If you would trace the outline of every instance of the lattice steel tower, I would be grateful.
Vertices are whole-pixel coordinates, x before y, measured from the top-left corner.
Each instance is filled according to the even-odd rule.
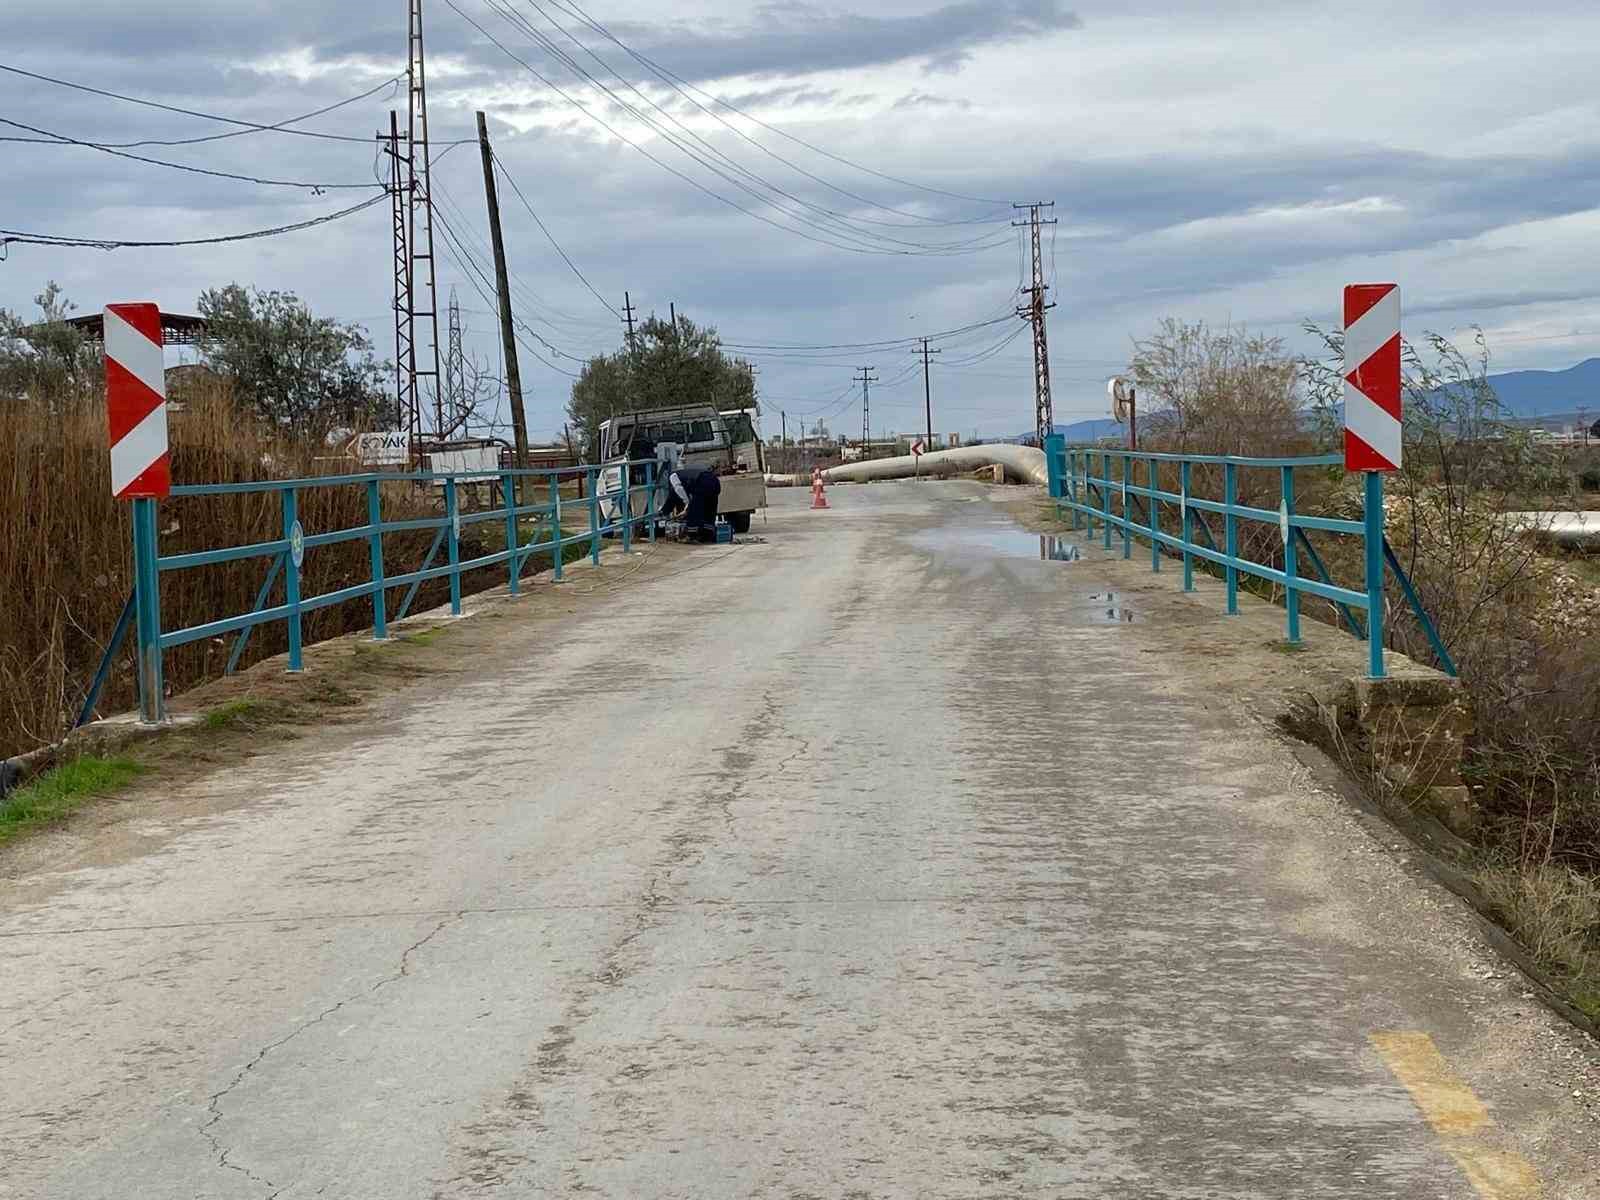
[[[393,307],[395,324],[396,424],[414,443],[418,434],[418,407],[416,401],[416,368],[408,225],[409,221],[406,157],[402,152],[402,139],[398,129],[398,114],[391,109],[389,134],[378,134],[379,141],[385,144],[382,152],[390,156],[390,175],[389,190],[392,201],[394,269]]]
[[[423,28],[423,0],[409,0],[408,61],[409,118],[407,166],[407,236],[411,302],[408,311],[412,326],[413,383],[417,426],[431,394],[434,436],[442,435],[446,427],[441,382],[431,188],[431,167]]]
[[[467,408],[465,359],[462,316],[456,289],[452,286],[448,308],[448,347],[445,360],[444,377],[445,405],[449,423],[447,433],[452,436],[465,425],[468,415]]]
[[[1036,399],[1036,432],[1040,446],[1053,429],[1054,422],[1045,313],[1056,304],[1044,301],[1048,289],[1044,277],[1041,230],[1043,226],[1056,223],[1056,218],[1043,218],[1043,209],[1053,208],[1053,202],[1040,202],[1031,204],[1015,204],[1014,209],[1029,211],[1029,219],[1012,223],[1016,226],[1029,228],[1031,239],[1032,286],[1023,290],[1030,297],[1027,303],[1016,308],[1018,316],[1031,323],[1034,344]]]

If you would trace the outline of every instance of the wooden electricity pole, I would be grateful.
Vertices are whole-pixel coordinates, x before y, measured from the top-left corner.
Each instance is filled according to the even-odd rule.
[[[485,113],[476,113],[483,164],[489,219],[494,255],[506,375],[514,434],[517,466],[521,469],[528,469],[529,451],[527,428],[510,297],[508,274],[491,148]]]

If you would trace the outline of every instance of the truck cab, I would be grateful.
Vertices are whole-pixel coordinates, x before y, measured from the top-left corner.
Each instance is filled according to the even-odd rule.
[[[738,533],[748,532],[754,511],[767,506],[764,451],[755,430],[753,410],[720,411],[713,405],[697,405],[617,415],[600,426],[600,458],[602,465],[598,493],[607,522],[614,520],[622,484],[621,463],[644,460],[657,461],[655,511],[665,503],[666,475],[672,465],[720,468],[722,488],[718,511]],[[647,510],[647,497],[640,491],[633,498],[634,515],[642,516]]]

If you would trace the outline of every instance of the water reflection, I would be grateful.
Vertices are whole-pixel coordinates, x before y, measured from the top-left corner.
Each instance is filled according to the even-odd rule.
[[[1039,539],[1039,556],[1042,561],[1079,562],[1082,556],[1080,547],[1076,543],[1055,536],[1041,535]]]

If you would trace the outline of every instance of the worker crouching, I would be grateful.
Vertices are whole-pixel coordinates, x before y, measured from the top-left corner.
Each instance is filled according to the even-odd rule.
[[[721,485],[717,469],[682,466],[669,473],[666,501],[660,516],[668,519],[681,510],[684,514],[685,537],[691,540],[714,543],[718,505],[721,493]]]

